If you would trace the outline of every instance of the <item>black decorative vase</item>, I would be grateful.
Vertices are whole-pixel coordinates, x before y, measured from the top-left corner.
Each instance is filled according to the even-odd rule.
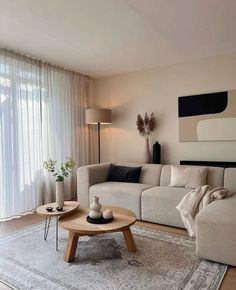
[[[153,164],[160,164],[161,162],[161,146],[157,141],[153,146]]]

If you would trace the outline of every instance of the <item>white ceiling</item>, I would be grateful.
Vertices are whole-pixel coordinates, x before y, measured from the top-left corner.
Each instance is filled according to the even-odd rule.
[[[178,63],[209,56],[234,52],[236,51],[236,0],[0,0],[0,46],[7,47],[45,60],[64,67],[95,77],[100,77],[157,67],[157,66]]]

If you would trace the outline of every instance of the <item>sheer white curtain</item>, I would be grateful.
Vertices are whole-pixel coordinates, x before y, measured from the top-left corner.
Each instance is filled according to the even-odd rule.
[[[60,163],[64,160],[66,156],[72,156],[79,166],[91,163],[90,131],[84,122],[85,118],[85,109],[91,104],[91,94],[89,90],[91,89],[91,81],[88,77],[78,74],[72,72],[64,71],[46,64],[42,65],[42,85],[44,89],[42,93],[42,115],[43,153],[44,160],[51,158],[56,160]],[[76,168],[74,171],[74,178],[67,178],[65,181],[65,198],[68,199],[75,197],[76,187]],[[54,184],[50,180],[49,176],[45,183],[44,194],[44,202],[50,202],[54,199]]]
[[[91,81],[88,77],[61,69],[5,50],[0,48],[0,218],[9,217],[32,209],[43,203],[54,199],[54,181],[43,170],[42,165],[43,161],[51,158],[56,160],[60,163],[67,156],[72,156],[79,166],[90,163],[90,141],[88,128],[84,123],[84,111],[89,105],[90,101],[89,90]],[[69,199],[75,195],[75,177],[66,181],[66,198]]]

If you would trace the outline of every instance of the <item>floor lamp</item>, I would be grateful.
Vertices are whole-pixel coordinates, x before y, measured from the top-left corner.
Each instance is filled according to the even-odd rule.
[[[86,124],[96,124],[97,126],[97,135],[98,143],[97,141],[98,147],[98,163],[100,163],[100,125],[103,124],[111,124],[112,122],[112,110],[108,109],[90,108],[92,109],[86,109]]]

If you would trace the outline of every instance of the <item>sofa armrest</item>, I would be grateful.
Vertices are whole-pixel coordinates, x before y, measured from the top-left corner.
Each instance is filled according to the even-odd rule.
[[[89,187],[97,183],[105,182],[107,179],[110,163],[104,163],[102,164],[98,164],[83,166],[79,168],[78,167],[77,176],[77,199],[79,202],[81,207],[88,207],[89,205]]]

